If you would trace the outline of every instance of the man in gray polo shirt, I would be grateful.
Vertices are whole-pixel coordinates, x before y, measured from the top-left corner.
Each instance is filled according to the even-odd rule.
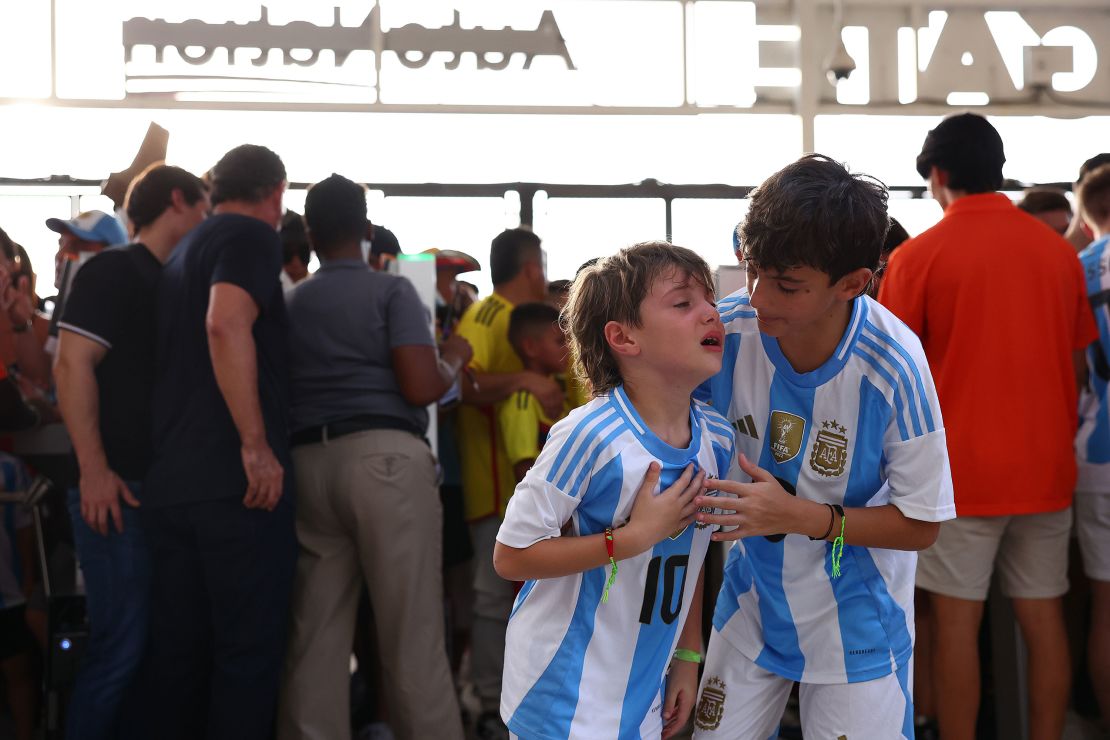
[[[291,426],[297,502],[297,533],[300,549],[293,598],[293,621],[279,721],[279,738],[349,737],[349,660],[361,578],[365,579],[373,606],[392,728],[396,737],[462,739],[463,731],[444,644],[441,574],[441,513],[435,460],[424,438],[428,422],[426,407],[446,393],[472,354],[464,339],[449,338],[437,352],[426,311],[408,279],[372,271],[361,258],[360,243],[367,226],[364,187],[334,174],[311,188],[304,207],[309,239],[322,263],[317,274],[295,287],[286,297],[290,322]]]

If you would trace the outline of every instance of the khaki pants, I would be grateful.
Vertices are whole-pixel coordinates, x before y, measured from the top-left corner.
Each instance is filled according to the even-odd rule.
[[[490,517],[471,524],[470,529],[474,551],[473,620],[471,635],[471,678],[483,712],[499,712],[507,625],[515,598],[515,584],[500,577],[493,568],[493,554],[497,534],[502,521],[500,517]]]
[[[442,512],[436,485],[435,461],[425,443],[409,433],[391,430],[371,430],[294,448],[297,502],[297,535],[300,547],[294,588],[292,625],[279,718],[279,739],[341,740],[350,737],[349,708],[349,663],[361,580],[365,578],[374,612],[390,723],[398,740],[437,738],[461,740],[464,734],[444,643],[441,561]]]

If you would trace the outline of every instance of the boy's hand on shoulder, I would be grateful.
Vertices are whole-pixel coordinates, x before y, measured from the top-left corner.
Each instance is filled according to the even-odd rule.
[[[650,548],[665,538],[681,530],[692,523],[696,509],[695,498],[704,490],[705,476],[703,471],[696,471],[691,463],[673,484],[656,495],[654,491],[659,482],[660,469],[659,463],[653,462],[638,490],[626,531],[636,537],[637,554]]]
[[[698,664],[680,660],[673,660],[667,677],[665,699],[662,718],[664,723],[661,740],[668,740],[685,727],[696,700],[698,685]]]
[[[738,459],[741,469],[752,478],[752,483],[743,483],[722,479],[713,479],[706,481],[705,486],[722,492],[731,496],[699,496],[695,502],[697,506],[734,512],[721,514],[697,513],[697,521],[704,523],[736,528],[726,532],[715,532],[711,538],[716,541],[731,541],[745,537],[798,532],[798,504],[803,502],[786,492],[774,476],[740,454]]]
[[[563,388],[553,378],[530,371],[524,371],[527,378],[526,389],[534,396],[540,404],[546,416],[550,418],[556,418],[561,414],[565,396]]]

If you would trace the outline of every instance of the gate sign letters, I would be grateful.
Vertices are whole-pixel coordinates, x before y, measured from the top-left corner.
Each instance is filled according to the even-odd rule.
[[[246,0],[228,11],[213,2],[191,12],[204,18],[159,17],[159,7],[181,14],[181,5],[154,4],[149,17],[135,12],[148,4],[132,0],[122,17],[106,18],[115,4],[100,7],[96,33],[70,33],[52,49],[56,99],[93,99],[125,106],[145,101],[180,101],[309,106],[324,103],[374,109],[398,104],[431,110],[450,105],[457,109],[490,107],[600,113],[632,109],[657,114],[709,111],[786,112],[808,93],[825,112],[899,106],[908,114],[929,106],[989,104],[994,114],[1019,104],[1023,113],[1110,109],[1110,12],[1093,0],[1016,0],[1010,9],[993,0],[982,5],[916,6],[912,0],[844,0],[841,29],[836,28],[833,1],[658,0],[628,4],[619,0],[543,0],[465,5],[436,16],[399,0],[332,0],[335,6],[287,0],[279,7]],[[857,65],[852,77],[835,85],[826,78],[825,61],[841,37]],[[55,23],[89,24],[88,17],[69,21],[63,8]],[[6,90],[0,73],[0,99],[16,95]],[[490,23],[502,11],[512,23]]]

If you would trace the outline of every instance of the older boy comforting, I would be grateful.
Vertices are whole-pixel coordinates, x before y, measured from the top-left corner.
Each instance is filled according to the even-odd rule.
[[[794,682],[800,683],[802,729],[806,737],[868,739],[912,738],[913,591],[916,553],[934,542],[939,522],[955,516],[943,425],[930,373],[917,337],[865,292],[875,272],[889,223],[884,186],[819,155],[808,155],[773,175],[752,194],[750,212],[738,229],[738,255],[747,272],[747,287],[719,302],[725,328],[724,367],[707,385],[714,405],[738,431],[740,456],[725,480],[707,481],[706,486],[736,496],[711,499],[724,514],[698,513],[699,523],[736,527],[713,535],[714,540],[739,540],[728,555],[695,718],[696,736],[756,740],[773,737]]]

